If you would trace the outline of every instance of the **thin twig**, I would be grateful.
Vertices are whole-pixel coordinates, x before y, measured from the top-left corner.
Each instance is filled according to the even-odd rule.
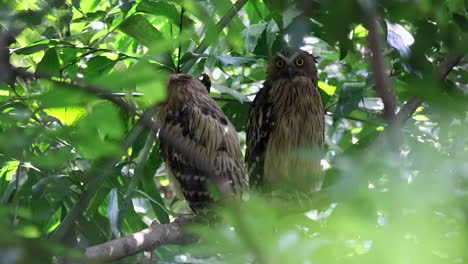
[[[52,78],[52,76],[42,73],[33,73],[14,68],[15,73],[19,76],[29,79],[30,78],[35,79],[35,78],[48,80],[58,85],[74,89],[79,89],[86,92],[93,94],[101,98],[111,102],[115,104],[127,112],[134,115],[139,115],[134,107],[126,103],[122,98],[114,96],[114,95],[105,89],[96,86],[90,83],[83,81],[75,81],[76,83],[69,82],[63,81],[59,81]]]
[[[387,124],[381,124],[362,119],[349,116],[344,116],[346,117],[341,117],[342,119],[346,119],[350,120],[364,123],[376,126],[387,126]],[[324,114],[331,117],[333,117],[333,113],[327,112]]]
[[[63,72],[67,67],[68,67],[74,64],[81,59],[89,55],[99,52],[103,52],[112,53],[120,56],[125,58],[139,60],[142,58],[134,56],[122,52],[110,49],[98,48],[91,47],[87,46],[81,47],[70,44],[66,44],[68,45],[58,45],[55,47],[62,48],[68,48],[79,49],[88,50],[90,51],[86,52],[75,58],[59,69]]]
[[[179,36],[181,36],[183,28],[183,23],[184,9],[185,8],[181,7],[180,21],[179,28]],[[178,53],[177,72],[180,73],[180,69],[181,55],[181,51],[182,47],[181,43],[179,43],[178,52]]]
[[[66,44],[68,45],[58,45],[55,47],[64,48],[69,48],[80,49],[89,50],[94,52],[98,52],[111,53],[124,57],[132,59],[142,59],[139,57],[133,56],[123,52],[115,50],[104,48],[96,48],[87,46],[79,47],[81,46],[77,46],[70,44]]]
[[[12,92],[17,96],[18,100],[20,100],[28,109],[31,113],[31,118],[39,124],[43,126],[44,127],[46,127],[44,123],[36,116],[36,114],[25,100],[16,90],[16,89],[13,84],[10,84],[9,87]]]

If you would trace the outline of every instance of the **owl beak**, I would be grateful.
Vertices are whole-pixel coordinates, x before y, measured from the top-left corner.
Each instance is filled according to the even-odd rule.
[[[289,66],[288,65],[287,74],[287,75],[289,79],[293,79],[293,78],[295,74],[295,72],[293,68]]]

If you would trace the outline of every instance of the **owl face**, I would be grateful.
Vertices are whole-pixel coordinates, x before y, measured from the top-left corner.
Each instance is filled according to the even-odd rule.
[[[299,50],[295,51],[283,50],[270,59],[268,69],[268,80],[286,79],[293,80],[298,77],[304,77],[312,79],[317,75],[316,62],[314,56],[305,51]]]

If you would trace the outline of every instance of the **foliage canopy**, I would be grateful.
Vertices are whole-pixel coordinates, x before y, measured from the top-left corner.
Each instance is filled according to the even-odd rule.
[[[468,64],[466,57],[468,38],[468,2],[463,0],[380,1],[332,0],[249,0],[158,1],[154,0],[70,0],[0,0],[0,195],[0,263],[49,263],[51,256],[76,254],[70,248],[84,248],[144,229],[153,219],[167,224],[184,206],[167,187],[168,183],[154,134],[141,124],[139,116],[165,98],[165,81],[168,72],[180,70],[197,76],[208,72],[213,83],[211,93],[236,127],[243,144],[249,103],[265,79],[267,58],[286,45],[300,46],[318,56],[319,85],[327,115],[327,152],[323,161],[325,177],[324,190],[318,193],[287,200],[265,198],[253,194],[240,207],[219,210],[223,225],[195,227],[206,239],[193,246],[163,246],[153,252],[162,263],[250,263],[254,260],[264,263],[459,263],[467,263],[468,167],[468,118],[467,114]],[[384,72],[388,75],[399,108],[404,109],[411,102],[423,101],[402,125],[397,146],[380,142],[390,125],[383,116],[381,95],[376,92],[376,72],[371,69],[372,53],[369,48],[369,21],[378,17],[378,32],[383,41]],[[123,262],[144,263],[141,255],[127,258]],[[125,102],[133,110],[119,108],[119,102]],[[449,66],[443,63],[452,57],[458,58]],[[111,101],[101,91],[115,93]]]

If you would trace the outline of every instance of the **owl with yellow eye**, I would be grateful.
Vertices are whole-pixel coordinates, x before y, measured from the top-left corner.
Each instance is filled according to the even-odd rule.
[[[261,187],[268,186],[283,186],[287,182],[295,182],[294,186],[299,186],[308,190],[319,190],[321,182],[320,175],[321,170],[320,159],[324,141],[324,112],[318,87],[318,81],[316,63],[316,57],[306,51],[285,49],[269,59],[267,78],[262,88],[257,94],[252,105],[247,126],[247,141],[246,160],[251,186]]]

